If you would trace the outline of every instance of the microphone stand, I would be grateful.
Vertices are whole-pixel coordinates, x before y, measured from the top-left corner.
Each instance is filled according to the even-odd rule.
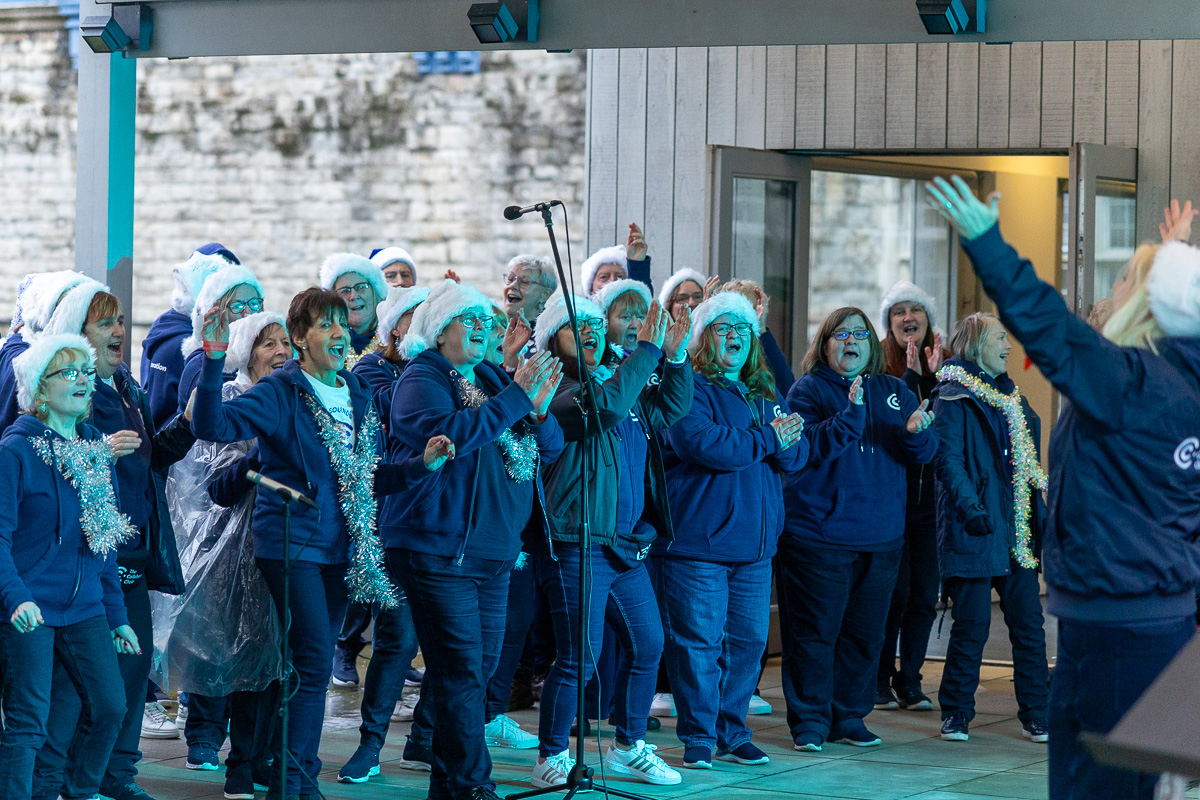
[[[569,800],[578,793],[597,789],[605,794],[636,800],[649,800],[642,795],[608,787],[605,783],[593,780],[594,769],[585,765],[586,718],[585,652],[589,647],[589,636],[591,563],[590,496],[588,477],[591,473],[591,458],[590,441],[601,434],[598,410],[590,382],[590,374],[583,351],[573,296],[565,273],[554,233],[551,208],[554,203],[541,203],[534,207],[542,216],[549,238],[575,343],[579,373],[582,412],[584,416],[584,442],[579,479],[581,483],[580,501],[581,515],[580,544],[581,551],[578,601],[580,610],[577,627],[580,657],[577,661],[577,726],[575,764],[567,776],[565,800]],[[552,786],[507,795],[505,800],[518,800],[562,791],[564,786]]]

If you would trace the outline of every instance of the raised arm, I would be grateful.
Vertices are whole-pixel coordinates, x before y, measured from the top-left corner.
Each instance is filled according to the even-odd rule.
[[[602,430],[612,429],[628,416],[659,362],[661,351],[651,343],[641,342],[627,359],[617,366],[612,376],[603,382],[592,381],[593,394]],[[566,439],[570,441],[577,441],[584,438],[584,416],[578,400],[580,391],[579,386],[575,384],[569,391],[559,391],[550,405],[550,412],[558,422]]]
[[[234,442],[261,436],[269,437],[274,435],[282,423],[281,403],[273,384],[263,380],[236,398],[224,402],[222,398],[222,376],[223,358],[210,358],[206,356],[197,390],[192,427],[197,439],[218,442]]]

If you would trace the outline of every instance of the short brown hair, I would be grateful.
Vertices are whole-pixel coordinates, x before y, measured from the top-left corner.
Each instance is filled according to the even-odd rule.
[[[882,373],[884,369],[883,349],[869,316],[858,307],[842,307],[831,313],[824,321],[809,346],[801,365],[802,371],[807,374],[814,373],[821,364],[829,366],[825,353],[825,345],[838,327],[848,318],[855,315],[860,316],[871,335],[868,340],[870,353],[867,366],[862,374],[875,376]]]
[[[309,331],[319,320],[337,318],[349,334],[347,306],[335,291],[322,289],[314,286],[304,290],[295,296],[290,303],[287,316],[287,328],[294,346],[297,341],[304,339]],[[302,362],[306,353],[297,347]]]
[[[111,293],[102,291],[95,294],[90,303],[85,320],[84,326],[115,316],[119,316],[122,312],[121,305],[119,299]]]
[[[949,348],[953,356],[978,364],[981,340],[992,327],[1000,324],[996,315],[986,312],[976,312],[960,320],[955,327],[949,341]]]
[[[629,311],[636,315],[647,316],[649,309],[648,304],[641,293],[633,289],[629,289],[619,295],[610,303],[608,313],[615,313],[619,316]]]

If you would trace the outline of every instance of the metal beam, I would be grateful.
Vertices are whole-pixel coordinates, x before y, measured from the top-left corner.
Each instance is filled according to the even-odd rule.
[[[948,40],[988,42],[1200,38],[1200,18],[1193,0],[1162,0],[1151,4],[1114,0],[997,0],[989,5],[986,34],[937,38],[924,33],[913,0],[592,0],[543,0],[539,42],[517,47],[554,50],[633,47],[927,42]],[[148,0],[155,12],[154,42],[144,56],[169,57],[457,50],[481,50],[467,23],[468,0]]]

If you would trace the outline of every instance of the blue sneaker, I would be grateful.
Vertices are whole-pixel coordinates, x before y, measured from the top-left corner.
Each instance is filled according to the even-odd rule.
[[[730,751],[718,752],[716,756],[719,760],[733,762],[743,765],[760,765],[768,763],[770,759],[764,752],[751,742],[747,741]]]
[[[690,745],[685,748],[683,759],[683,767],[690,769],[711,769],[712,765],[712,752],[709,747],[702,745]]]
[[[218,750],[204,745],[188,746],[188,753],[185,766],[192,770],[215,771],[219,769]]]
[[[824,739],[821,735],[815,732],[805,731],[797,735],[794,740],[794,749],[798,751],[807,752],[821,752],[823,747]]]
[[[848,732],[838,739],[837,743],[847,744],[858,747],[871,747],[880,745],[882,741],[879,737],[872,733],[864,727]]]
[[[402,754],[402,759],[398,762],[398,766],[403,769],[418,771],[431,771],[433,758],[431,747],[416,744],[409,735]]]
[[[337,778],[338,782],[358,784],[366,782],[369,778],[380,774],[378,750],[360,745],[350,759],[339,771]]]

